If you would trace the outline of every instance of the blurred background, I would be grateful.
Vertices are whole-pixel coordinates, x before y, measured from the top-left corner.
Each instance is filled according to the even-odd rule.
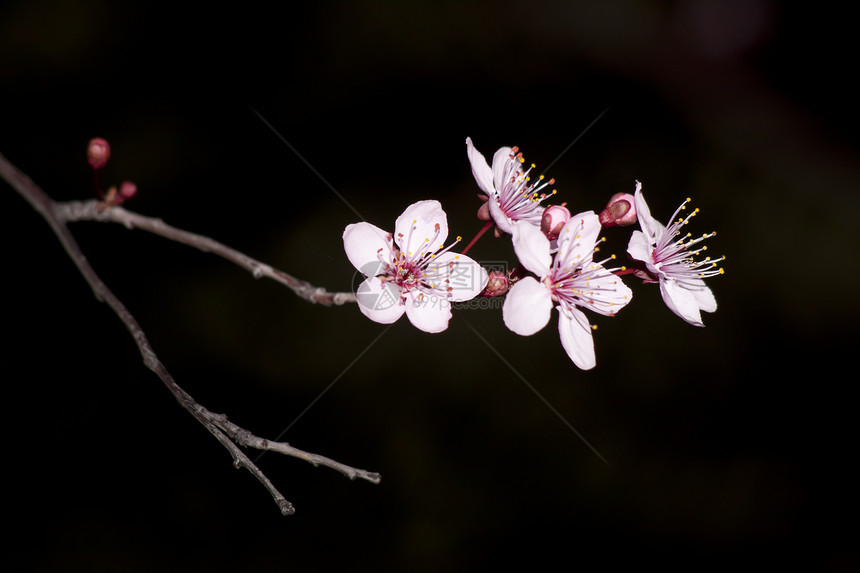
[[[727,255],[726,274],[709,282],[721,307],[697,330],[667,310],[656,287],[629,278],[635,301],[613,320],[593,315],[598,368],[582,373],[564,355],[553,319],[545,331],[524,339],[504,329],[500,309],[461,310],[443,335],[423,334],[403,319],[390,328],[370,322],[354,307],[316,307],[209,254],[120,226],[78,222],[71,227],[94,268],[138,319],[168,370],[201,403],[260,436],[283,441],[383,475],[378,487],[270,453],[258,463],[298,512],[283,518],[265,490],[177,403],[148,369],[116,315],[96,300],[44,221],[5,182],[0,187],[5,297],[6,520],[14,527],[2,556],[22,570],[225,571],[350,570],[471,571],[513,566],[583,568],[649,563],[697,569],[721,568],[738,563],[843,571],[860,569],[853,519],[857,509],[852,354],[857,351],[857,270],[845,257],[855,252],[860,174],[852,22],[831,3],[786,5],[768,0],[611,2],[336,2],[189,11],[167,3],[41,0],[5,2],[0,19],[0,152],[58,201],[93,197],[85,144],[95,135],[109,139],[114,155],[101,177],[106,186],[132,179],[140,191],[125,207],[213,238],[333,292],[356,284],[340,238],[345,225],[365,219],[385,229],[415,200],[440,199],[453,235],[469,239],[479,230],[477,189],[466,156],[466,136],[488,157],[500,146],[514,145],[551,178],[572,211],[601,210],[611,195],[642,181],[653,214],[664,222],[686,196],[701,210],[692,232],[718,231],[708,252]],[[469,253],[481,261],[514,263],[510,240],[484,236]],[[624,257],[630,229],[606,231],[608,250]]]

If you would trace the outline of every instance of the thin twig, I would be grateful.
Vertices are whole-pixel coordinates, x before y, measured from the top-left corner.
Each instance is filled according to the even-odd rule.
[[[349,467],[333,460],[293,448],[285,443],[269,442],[228,421],[226,416],[214,414],[199,404],[175,382],[172,376],[157,356],[136,319],[100,278],[91,266],[66,225],[66,221],[85,220],[109,220],[148,230],[204,250],[214,252],[252,272],[256,276],[269,276],[288,286],[305,299],[324,304],[341,304],[347,300],[337,297],[346,293],[330,293],[274,269],[210,239],[167,226],[158,220],[140,216],[116,207],[99,212],[98,202],[80,202],[56,203],[25,174],[19,170],[0,153],[0,175],[46,220],[98,299],[106,303],[118,316],[134,339],[142,356],[144,364],[158,376],[181,405],[195,417],[230,452],[236,467],[244,467],[264,485],[284,515],[293,514],[294,508],[274,486],[261,470],[242,452],[238,445],[277,452],[302,459],[314,465],[323,465],[334,469],[353,479],[358,478],[377,483],[381,482],[379,474]]]
[[[71,201],[63,203],[56,203],[54,208],[57,216],[62,222],[87,221],[112,222],[121,224],[130,229],[137,228],[201,250],[215,254],[251,272],[255,278],[268,277],[292,289],[298,296],[310,302],[330,306],[356,302],[355,294],[350,292],[329,292],[324,288],[318,287],[254,259],[243,253],[210,238],[183,230],[167,224],[161,219],[144,216],[118,206],[108,207],[94,199],[87,201]]]

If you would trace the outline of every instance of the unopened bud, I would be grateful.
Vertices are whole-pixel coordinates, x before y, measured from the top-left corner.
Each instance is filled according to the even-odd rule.
[[[137,191],[137,186],[132,182],[127,181],[122,183],[119,189],[119,196],[124,200],[130,199],[136,195]]]
[[[541,223],[541,231],[546,235],[548,239],[553,240],[557,238],[561,230],[570,219],[571,215],[568,209],[561,205],[552,205],[545,210],[542,216]]]
[[[107,141],[101,138],[94,138],[88,143],[87,152],[88,161],[91,167],[96,170],[103,168],[107,163],[110,157],[110,147]]]
[[[507,275],[501,271],[493,271],[489,273],[489,279],[487,284],[481,294],[484,297],[494,297],[504,295],[509,289],[510,285],[510,281]]]
[[[599,214],[599,221],[603,227],[624,226],[628,226],[637,222],[637,218],[634,199],[633,195],[626,193],[615,193],[611,198],[605,209]]]

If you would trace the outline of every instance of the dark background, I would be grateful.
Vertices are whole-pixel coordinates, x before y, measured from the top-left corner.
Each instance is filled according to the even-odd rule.
[[[346,373],[282,437],[293,445],[383,474],[381,486],[349,481],[333,471],[268,453],[258,463],[298,511],[283,518],[265,490],[185,411],[143,365],[131,338],[107,306],[98,303],[42,219],[4,183],[0,195],[4,296],[5,521],[13,527],[2,555],[23,570],[223,571],[316,570],[481,570],[509,566],[587,568],[652,564],[701,570],[743,564],[857,570],[854,360],[858,345],[855,253],[860,177],[854,29],[851,19],[830,4],[784,6],[771,1],[559,2],[531,5],[513,2],[337,2],[272,8],[250,3],[190,12],[171,4],[44,0],[7,2],[0,18],[0,151],[58,201],[93,196],[84,147],[92,136],[106,137],[114,148],[104,183],[137,182],[140,194],[126,207],[211,237],[329,290],[350,290],[354,271],[342,251],[341,230],[361,216],[387,230],[408,204],[431,197],[444,203],[452,234],[468,239],[481,227],[464,141],[468,135],[488,158],[502,145],[518,145],[539,168],[551,164],[607,108],[606,113],[549,169],[571,210],[600,210],[610,196],[642,180],[653,214],[663,222],[688,195],[701,210],[694,232],[718,231],[709,252],[727,255],[726,274],[710,281],[721,308],[697,330],[666,309],[655,286],[628,280],[636,299],[613,320],[594,316],[598,368],[582,373],[566,359],[554,324],[529,339],[505,330],[499,310],[457,312],[445,334],[426,335],[402,319],[361,355],[385,327],[366,320],[355,307],[314,307],[272,281],[259,281],[223,260],[138,231],[90,222],[71,226],[95,269],[137,317],[166,367],[199,402],[263,437],[275,438],[346,369]],[[470,253],[481,261],[515,261],[510,241],[485,236]],[[607,230],[607,248],[623,257],[630,230]],[[532,390],[530,385],[610,463],[607,467]]]

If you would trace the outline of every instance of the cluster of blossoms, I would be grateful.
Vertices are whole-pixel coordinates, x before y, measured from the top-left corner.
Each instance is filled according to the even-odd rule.
[[[572,215],[565,204],[547,206],[543,203],[557,192],[545,190],[555,183],[541,175],[533,179],[520,150],[504,146],[494,153],[491,166],[468,138],[467,155],[483,202],[476,215],[487,224],[459,254],[452,250],[462,237],[445,247],[448,232],[447,217],[438,201],[426,200],[410,205],[396,221],[393,235],[365,221],[347,226],[343,235],[345,252],[351,263],[366,277],[356,291],[360,311],[373,321],[390,325],[405,313],[413,325],[428,333],[445,331],[451,318],[452,303],[466,301],[478,296],[504,296],[503,321],[511,331],[528,337],[548,325],[554,306],[557,310],[560,341],[569,358],[581,369],[592,369],[596,363],[592,333],[595,328],[582,309],[612,317],[632,300],[632,292],[620,277],[633,274],[644,282],[658,284],[664,302],[674,313],[690,324],[703,327],[701,312],[715,312],[717,304],[704,279],[724,272],[717,264],[725,258],[700,257],[707,247],[701,243],[717,233],[709,233],[696,237],[681,231],[698,212],[698,208],[681,217],[691,199],[684,201],[665,226],[652,217],[638,180],[633,194],[617,193],[599,214],[589,210]],[[492,226],[496,236],[510,235],[519,266],[506,273],[486,270],[465,254],[482,234]],[[629,226],[638,222],[642,231],[634,229],[627,248],[631,268],[615,265],[615,255],[597,261],[604,228]]]

